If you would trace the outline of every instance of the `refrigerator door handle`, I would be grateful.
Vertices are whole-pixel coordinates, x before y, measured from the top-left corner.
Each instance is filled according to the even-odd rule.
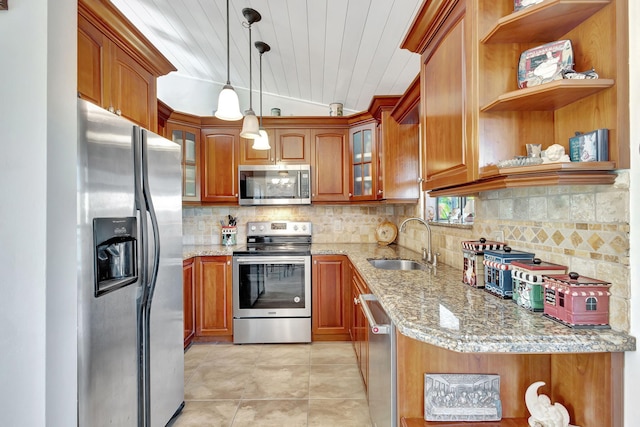
[[[151,225],[151,230],[153,233],[154,248],[153,259],[153,268],[149,277],[148,292],[146,302],[148,309],[150,309],[157,280],[160,261],[160,243],[159,226],[152,199],[149,186],[148,167],[147,130],[142,129],[142,179],[144,199],[146,204],[146,209],[149,214]]]
[[[158,275],[160,259],[160,243],[159,226],[152,199],[149,186],[148,165],[147,133],[145,129],[140,129],[141,149],[141,165],[142,191],[145,207],[145,223],[147,212],[149,215],[154,244],[153,263],[152,271],[147,277],[147,281],[143,283],[143,304],[141,312],[143,318],[142,325],[142,347],[138,350],[141,351],[143,392],[142,397],[143,412],[142,419],[139,413],[139,426],[149,427],[151,424],[151,400],[150,395],[151,391],[150,376],[151,378],[150,340],[150,321],[152,301],[155,290]],[[146,268],[149,269],[149,261],[147,257]]]
[[[134,183],[135,205],[136,209],[139,213],[140,235],[140,283],[137,301],[137,358],[138,370],[137,393],[137,409],[138,427],[148,426],[150,420],[147,414],[146,403],[149,399],[149,390],[147,386],[150,380],[146,362],[148,358],[147,351],[149,336],[146,332],[148,322],[146,306],[148,289],[147,285],[149,269],[147,207],[144,191],[143,166],[143,154],[141,132],[140,127],[133,125],[132,139],[134,162]]]

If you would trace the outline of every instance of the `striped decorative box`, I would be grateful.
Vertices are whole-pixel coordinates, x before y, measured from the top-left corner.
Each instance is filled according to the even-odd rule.
[[[534,312],[544,312],[544,298],[543,275],[552,274],[565,274],[568,267],[560,265],[541,261],[538,257],[530,261],[515,261],[511,263],[513,299],[517,304]]]
[[[535,254],[528,252],[512,250],[510,246],[505,246],[499,250],[485,250],[483,263],[484,267],[485,283],[485,290],[503,298],[512,298],[512,288],[511,265],[512,261],[525,260],[533,260]]]
[[[502,242],[492,241],[488,241],[484,237],[476,241],[462,241],[463,263],[463,275],[462,282],[473,287],[479,288],[483,288],[485,284],[483,262],[485,250],[491,250],[502,249],[506,244]]]
[[[575,272],[563,275],[544,275],[544,314],[568,326],[578,328],[609,328],[609,302],[610,294],[609,290],[611,283],[582,276]]]

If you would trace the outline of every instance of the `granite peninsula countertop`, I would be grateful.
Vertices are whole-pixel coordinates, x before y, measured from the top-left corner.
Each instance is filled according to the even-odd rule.
[[[442,264],[428,271],[417,270],[405,271],[377,269],[368,262],[368,258],[401,258],[421,261],[419,253],[396,245],[382,246],[375,244],[312,244],[312,255],[342,254],[347,256],[390,316],[399,332],[408,337],[447,349],[460,352],[515,353],[581,353],[635,351],[636,347],[635,337],[608,329],[573,329],[518,306],[511,300],[503,300],[480,289],[476,289],[462,283],[462,272],[458,269]],[[184,246],[184,257],[215,255],[231,255],[235,247],[214,246]]]

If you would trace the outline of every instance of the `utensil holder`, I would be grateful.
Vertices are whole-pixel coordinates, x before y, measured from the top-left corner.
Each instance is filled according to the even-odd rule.
[[[221,228],[222,244],[226,246],[231,246],[237,244],[237,226],[222,226]]]

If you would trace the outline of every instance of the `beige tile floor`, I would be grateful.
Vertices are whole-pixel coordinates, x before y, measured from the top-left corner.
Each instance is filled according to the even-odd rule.
[[[193,344],[185,354],[185,407],[172,427],[335,427],[371,427],[365,391],[351,343],[332,342],[330,343],[246,345],[220,344]]]

